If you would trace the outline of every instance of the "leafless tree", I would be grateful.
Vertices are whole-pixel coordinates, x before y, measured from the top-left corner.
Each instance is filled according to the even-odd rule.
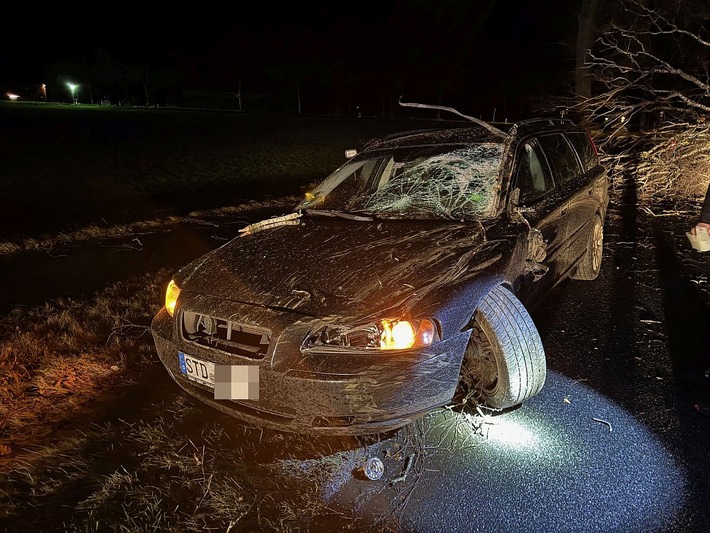
[[[581,9],[578,20],[579,24],[576,53],[575,93],[578,97],[585,98],[591,97],[591,82],[592,78],[588,62],[587,52],[591,47],[595,34],[595,23],[599,0],[583,0]]]
[[[710,4],[705,0],[679,0],[672,2],[645,0],[624,0],[610,4],[608,0],[584,0],[581,13],[577,52],[578,70],[574,95],[560,104],[560,111],[578,117],[592,130],[609,166],[616,170],[628,170],[633,165],[640,196],[704,195],[710,175],[710,121],[705,122],[710,112]]]

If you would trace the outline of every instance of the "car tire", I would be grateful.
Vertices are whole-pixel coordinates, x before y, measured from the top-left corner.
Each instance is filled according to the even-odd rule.
[[[532,318],[517,297],[503,286],[499,286],[486,294],[472,318],[472,332],[464,357],[461,373],[461,385],[467,398],[474,398],[477,404],[493,409],[501,410],[521,404],[538,393],[543,386],[546,378],[546,359],[541,339]]]
[[[603,242],[604,238],[603,231],[603,222],[601,217],[597,214],[594,218],[592,229],[588,237],[587,251],[579,264],[571,276],[572,279],[581,280],[593,280],[597,278],[600,272],[603,254]]]

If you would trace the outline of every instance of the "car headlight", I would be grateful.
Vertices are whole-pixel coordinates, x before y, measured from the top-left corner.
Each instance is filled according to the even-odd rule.
[[[438,330],[433,320],[426,318],[414,320],[394,319],[386,319],[362,325],[349,326],[339,325],[323,325],[315,328],[308,334],[304,342],[304,348],[316,348],[321,347],[344,348],[372,350],[402,350],[427,346],[439,339]]]
[[[165,297],[165,307],[168,313],[171,317],[173,316],[179,294],[180,294],[180,288],[176,284],[174,280],[171,280],[168,285],[166,290]]]

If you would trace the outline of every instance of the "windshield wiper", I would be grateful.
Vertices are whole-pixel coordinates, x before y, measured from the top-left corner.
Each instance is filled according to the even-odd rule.
[[[305,212],[307,214],[319,216],[324,216],[342,218],[350,220],[361,221],[373,221],[375,218],[368,216],[358,215],[346,212],[334,210],[328,210],[306,209]]]

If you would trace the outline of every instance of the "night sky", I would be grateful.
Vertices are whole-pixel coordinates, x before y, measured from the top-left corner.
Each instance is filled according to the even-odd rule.
[[[266,91],[270,84],[300,83],[322,98],[330,91],[349,91],[349,99],[376,113],[381,99],[400,93],[404,100],[464,107],[461,112],[488,114],[496,106],[500,113],[514,113],[524,101],[550,93],[561,94],[573,84],[574,50],[580,1],[558,0],[515,1],[491,0],[433,0],[364,2],[352,3],[336,0],[298,3],[257,2],[254,6],[213,7],[209,2],[161,7],[121,3],[95,4],[84,8],[67,3],[35,8],[37,13],[27,13],[26,6],[3,8],[0,60],[0,83],[52,83],[64,72],[109,62],[113,65],[146,65],[179,69],[185,89],[235,92],[241,79],[244,92]]]

